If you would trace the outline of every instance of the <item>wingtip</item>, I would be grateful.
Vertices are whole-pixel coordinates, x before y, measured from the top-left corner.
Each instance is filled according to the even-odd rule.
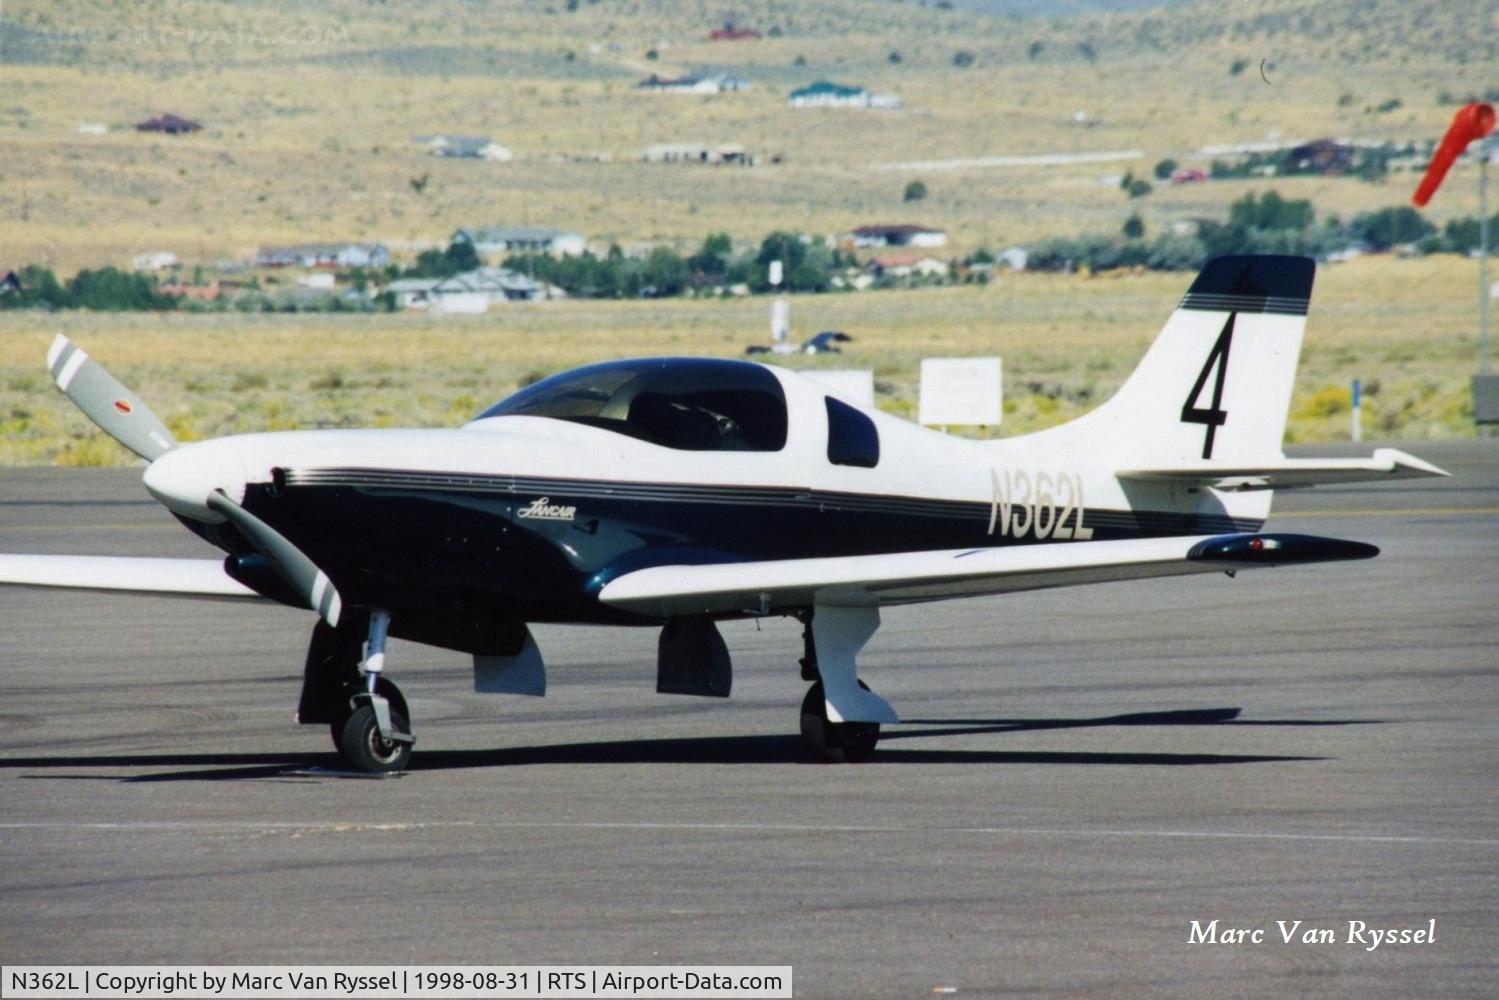
[[[1450,477],[1450,473],[1435,465],[1399,449],[1387,448],[1375,449],[1375,458],[1389,463],[1393,471],[1404,471],[1409,474],[1437,477]]]

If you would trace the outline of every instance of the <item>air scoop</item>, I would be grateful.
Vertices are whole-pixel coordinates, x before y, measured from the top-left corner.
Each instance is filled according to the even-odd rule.
[[[177,514],[204,522],[220,523],[226,519],[208,506],[208,496],[216,491],[221,491],[236,504],[243,501],[246,485],[246,468],[242,454],[230,440],[218,439],[180,446],[163,454],[148,466],[143,479],[146,489],[159,502]]]

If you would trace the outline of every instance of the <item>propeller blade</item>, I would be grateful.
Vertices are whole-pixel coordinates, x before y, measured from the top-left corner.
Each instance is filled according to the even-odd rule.
[[[228,497],[224,492],[217,490],[207,495],[207,507],[221,515],[245,536],[255,548],[331,627],[337,627],[342,608],[342,600],[328,576],[304,553],[283,535]]]
[[[176,439],[139,397],[116,379],[66,337],[59,333],[50,347],[47,360],[50,373],[57,385],[86,416],[123,446],[149,462],[177,445]]]

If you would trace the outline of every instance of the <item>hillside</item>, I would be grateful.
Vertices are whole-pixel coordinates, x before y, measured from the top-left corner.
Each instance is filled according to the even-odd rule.
[[[778,226],[832,233],[864,222],[912,220],[948,228],[958,250],[1089,230],[1113,230],[1137,208],[1151,230],[1193,216],[1220,214],[1229,201],[1265,183],[1234,182],[1158,191],[1131,203],[1107,180],[1169,156],[1190,164],[1204,145],[1332,135],[1401,142],[1437,136],[1453,111],[1446,99],[1491,88],[1499,1],[1457,7],[1434,0],[1291,0],[1191,4],[1061,18],[1013,17],[895,1],[804,4],[764,0],[727,5],[690,0],[396,4],[341,0],[312,8],[284,0],[134,4],[128,17],[103,0],[7,3],[0,15],[0,136],[7,265],[40,260],[64,270],[122,262],[145,250],[170,249],[189,262],[245,257],[260,243],[343,238],[418,244],[443,240],[457,226],[500,222],[577,228],[601,246],[663,241],[687,248],[715,229],[749,241]],[[1404,202],[1408,181],[1398,176],[1383,184],[1306,177],[1275,186],[1337,215]],[[1135,159],[1073,166],[925,170],[928,199],[908,207],[900,194],[917,172],[890,163],[1137,150]],[[788,110],[786,93],[820,78],[855,83],[902,98],[900,111]],[[753,170],[674,167],[638,162],[649,143],[740,143],[762,158]],[[412,139],[423,133],[487,134],[516,154],[509,164],[433,160]],[[637,80],[703,69],[741,73],[752,89],[708,97],[640,92]],[[182,138],[136,134],[129,125],[164,109],[204,122],[205,132]],[[707,40],[729,13],[764,37],[731,43]],[[1473,213],[1454,196],[1432,206],[1436,216]],[[107,135],[78,134],[81,123],[105,124]]]

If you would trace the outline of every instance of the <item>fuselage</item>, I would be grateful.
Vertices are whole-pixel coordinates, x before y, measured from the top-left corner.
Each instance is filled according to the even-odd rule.
[[[738,362],[695,362],[649,377],[710,385],[697,393],[635,392],[633,404],[601,403],[592,417],[527,415],[524,404],[454,429],[281,432],[240,436],[184,446],[172,462],[221,477],[247,509],[281,532],[330,576],[347,603],[454,620],[496,618],[535,622],[648,622],[599,604],[597,591],[622,573],[651,566],[755,561],[1254,530],[1260,524],[1160,488],[1126,495],[1107,466],[1047,444],[1047,434],[993,443],[949,436],[838,399],[797,373]],[[161,485],[169,476],[148,474],[147,485],[198,532],[233,554],[250,551],[234,533]],[[734,380],[750,369],[761,397],[751,407]]]

